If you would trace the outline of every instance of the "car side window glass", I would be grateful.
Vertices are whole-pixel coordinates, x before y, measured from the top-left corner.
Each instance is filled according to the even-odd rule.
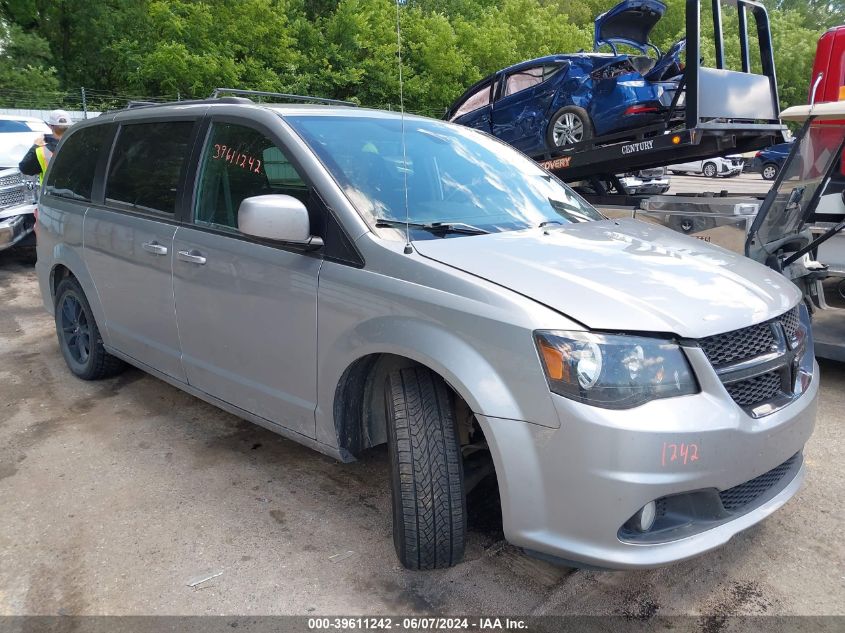
[[[214,123],[202,155],[194,215],[196,223],[222,229],[238,230],[237,216],[240,204],[246,198],[270,194],[291,195],[307,205],[310,191],[297,170],[283,151],[259,131],[241,125],[226,123]]]
[[[27,133],[33,131],[27,123],[26,121],[8,120],[0,120],[0,133]]]
[[[97,125],[72,132],[64,141],[61,148],[51,160],[49,174],[45,184],[45,194],[85,201],[91,200],[95,172],[101,150],[109,135],[109,126]]]
[[[128,124],[122,126],[111,158],[106,190],[106,201],[121,203],[140,210],[174,214],[176,209],[177,191],[183,166],[188,155],[191,133],[194,125],[194,121],[173,121],[167,122]]]
[[[490,104],[491,100],[491,85],[488,84],[479,89],[464,101],[453,116],[451,120],[455,120],[461,116]]]
[[[507,78],[505,87],[504,96],[508,96],[522,91],[537,85],[544,81],[544,66],[526,69],[512,74]]]

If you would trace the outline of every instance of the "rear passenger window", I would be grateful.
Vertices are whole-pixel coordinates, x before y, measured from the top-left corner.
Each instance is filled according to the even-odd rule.
[[[73,131],[50,161],[49,175],[45,184],[45,192],[51,195],[85,201],[91,200],[95,169],[104,143],[109,136],[109,128],[103,124]]]
[[[174,214],[176,209],[177,193],[183,166],[188,155],[190,138],[194,121],[175,121],[171,122],[132,124],[122,126],[111,158],[106,193],[106,201],[121,203],[140,210]]]
[[[244,126],[225,123],[214,123],[203,153],[196,203],[195,218],[196,223],[227,229],[237,229],[237,215],[240,204],[245,198],[269,194],[284,194],[294,196],[307,205],[309,190],[297,170],[282,150],[260,132]]]

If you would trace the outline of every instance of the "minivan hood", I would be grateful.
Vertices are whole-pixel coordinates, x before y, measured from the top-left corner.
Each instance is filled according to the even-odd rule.
[[[664,15],[667,9],[666,5],[658,0],[624,0],[617,5],[595,19],[594,47],[597,51],[603,44],[627,44],[645,52],[649,44],[649,36],[654,27]]]
[[[739,255],[658,226],[631,219],[623,219],[450,239],[417,241],[413,243],[419,254],[513,290],[545,305],[596,331],[669,333],[686,338],[700,338],[745,327],[776,317],[797,304],[802,294],[782,275]]]

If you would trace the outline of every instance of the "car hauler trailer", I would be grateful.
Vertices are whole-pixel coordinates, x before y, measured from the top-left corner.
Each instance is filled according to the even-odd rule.
[[[714,68],[704,66],[702,60],[701,0],[686,0],[687,61],[682,80],[663,123],[615,134],[591,138],[578,144],[532,156],[542,166],[566,182],[586,182],[591,200],[602,204],[602,197],[612,193],[623,196],[628,193],[615,175],[720,155],[749,152],[783,142],[785,129],[779,119],[779,98],[768,12],[761,3],[751,0],[711,0],[716,63]],[[737,8],[742,71],[728,70],[725,63],[723,22],[722,18],[723,2]],[[748,33],[749,18],[753,19],[758,42],[762,73],[752,72],[751,49]],[[684,109],[684,122],[680,127],[674,123],[678,109]],[[603,201],[611,205],[620,201],[616,199]]]

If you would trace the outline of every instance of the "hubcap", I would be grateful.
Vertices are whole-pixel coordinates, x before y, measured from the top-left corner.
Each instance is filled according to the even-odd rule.
[[[63,343],[73,359],[80,364],[86,364],[90,354],[90,327],[80,301],[75,296],[67,295],[63,301],[60,314],[60,323]]]
[[[553,130],[553,138],[556,146],[561,146],[578,143],[582,141],[584,137],[584,124],[580,117],[573,113],[565,113],[554,123]]]
[[[772,166],[768,167],[764,170],[764,175],[769,179],[773,179],[775,174],[775,170]]]

